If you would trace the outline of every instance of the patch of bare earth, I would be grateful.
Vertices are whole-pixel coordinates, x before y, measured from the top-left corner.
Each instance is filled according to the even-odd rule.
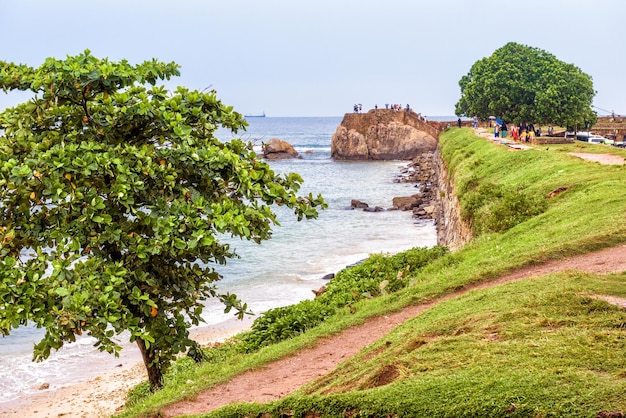
[[[520,269],[494,280],[466,287],[456,292],[426,303],[408,307],[398,312],[372,319],[361,325],[352,327],[337,335],[321,339],[315,347],[299,351],[294,355],[269,364],[260,369],[249,371],[235,377],[229,382],[216,386],[201,393],[195,399],[172,404],[162,410],[160,417],[173,417],[186,414],[198,414],[205,413],[234,402],[268,402],[282,398],[302,386],[334,370],[339,364],[365,347],[382,337],[403,322],[416,316],[437,304],[463,295],[473,290],[486,288],[530,277],[566,270],[578,270],[586,272],[603,274],[626,271],[626,244],[617,247]],[[607,298],[609,302],[626,306],[626,300],[615,298]]]
[[[624,165],[624,158],[620,156],[611,154],[604,154],[582,153],[568,153],[571,155],[590,161],[597,162],[601,164],[610,165]]]

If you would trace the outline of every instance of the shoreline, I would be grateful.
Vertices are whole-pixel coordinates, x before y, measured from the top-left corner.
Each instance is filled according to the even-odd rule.
[[[36,393],[31,394],[9,401],[0,403],[0,416],[5,417],[54,418],[52,417],[79,418],[109,417],[122,409],[127,399],[128,392],[134,387],[147,379],[146,371],[138,353],[127,353],[118,359],[119,364],[112,369],[104,370],[93,378],[54,389],[43,389]],[[234,318],[216,324],[192,328],[189,335],[202,346],[223,341],[250,328],[255,317],[249,316],[241,320]]]

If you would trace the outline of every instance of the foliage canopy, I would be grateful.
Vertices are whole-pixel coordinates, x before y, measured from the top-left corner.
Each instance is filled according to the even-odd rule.
[[[0,62],[0,86],[5,90],[30,90],[35,98],[0,114],[0,332],[7,336],[14,328],[30,323],[46,330],[45,336],[34,348],[34,358],[40,360],[84,332],[95,338],[98,349],[117,354],[121,348],[115,336],[126,330],[141,349],[152,387],[160,387],[164,370],[179,352],[200,353],[187,330],[202,321],[203,301],[214,296],[242,317],[248,308],[233,295],[220,293],[214,285],[221,278],[214,268],[215,264],[223,264],[237,253],[219,238],[225,234],[260,242],[271,237],[271,226],[279,224],[271,207],[275,204],[290,207],[299,219],[317,217],[317,209],[326,205],[321,197],[297,195],[302,178],[294,173],[279,176],[257,157],[250,145],[238,139],[222,143],[213,135],[220,126],[236,133],[247,125],[242,116],[216,98],[216,91],[200,92],[178,87],[173,93],[155,83],[179,75],[179,65],[151,60],[138,65],[96,58],[88,51],[62,60],[48,58],[39,68]]]
[[[590,126],[595,122],[597,117],[591,106],[595,94],[591,77],[572,64],[564,63],[551,54],[540,49],[511,42],[497,50],[493,54],[474,63],[468,73],[458,82],[461,89],[461,99],[455,104],[456,115],[475,116],[486,119],[490,116],[496,116],[507,122],[518,123],[524,122],[550,124],[567,127],[579,127]]]

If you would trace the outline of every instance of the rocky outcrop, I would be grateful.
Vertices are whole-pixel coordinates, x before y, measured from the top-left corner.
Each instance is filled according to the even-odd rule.
[[[425,122],[415,113],[408,111],[397,111],[385,109],[377,109],[364,114],[346,114],[332,138],[331,147],[331,156],[336,159],[347,160],[410,160],[425,152],[434,151],[437,147],[437,139],[438,131],[436,127]]]
[[[263,154],[264,158],[269,159],[278,159],[297,158],[301,158],[298,153],[293,147],[292,145],[285,141],[281,140],[277,138],[272,138],[267,143],[263,145]]]

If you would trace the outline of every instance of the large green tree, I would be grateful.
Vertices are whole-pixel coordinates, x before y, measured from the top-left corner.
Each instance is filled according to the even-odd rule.
[[[457,116],[477,116],[484,119],[490,116],[496,116],[508,122],[548,123],[566,127],[582,126],[594,124],[597,117],[591,106],[595,93],[591,77],[572,64],[564,63],[551,54],[540,49],[511,42],[497,50],[493,54],[474,63],[468,74],[464,75],[459,82],[461,97],[455,108]]]
[[[189,338],[189,327],[202,322],[203,300],[217,297],[240,318],[248,308],[233,295],[220,293],[215,285],[221,277],[213,268],[237,254],[220,237],[232,235],[259,242],[270,238],[272,226],[278,224],[272,205],[289,206],[299,219],[316,217],[318,208],[326,206],[321,197],[297,195],[302,179],[296,174],[278,175],[252,151],[252,146],[237,139],[221,143],[213,134],[221,126],[236,133],[247,125],[242,116],[216,98],[215,92],[198,92],[179,87],[172,93],[156,83],[179,75],[179,65],[151,60],[138,65],[97,58],[88,51],[62,60],[49,58],[39,68],[0,62],[0,86],[6,91],[17,89],[34,92],[32,100],[0,113],[0,332],[5,336],[18,326],[33,324],[46,330],[44,338],[34,347],[34,358],[40,360],[83,333],[94,337],[100,350],[119,353],[119,334],[125,331],[139,345],[153,389],[162,386],[162,375],[173,358],[180,352],[200,353],[196,343]]]

